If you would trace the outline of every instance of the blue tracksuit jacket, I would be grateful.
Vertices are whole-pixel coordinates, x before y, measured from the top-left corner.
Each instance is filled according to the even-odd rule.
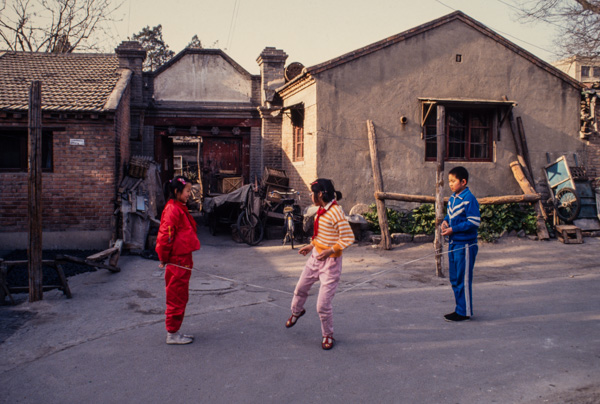
[[[449,198],[449,202],[447,208],[447,214],[444,219],[449,225],[454,232],[450,235],[450,241],[462,243],[467,243],[476,242],[480,223],[480,218],[479,203],[467,186],[459,195],[454,194]]]

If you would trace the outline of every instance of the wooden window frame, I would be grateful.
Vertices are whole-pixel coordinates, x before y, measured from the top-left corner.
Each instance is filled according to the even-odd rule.
[[[453,113],[460,112],[466,115],[465,135],[466,139],[465,144],[464,157],[450,156],[452,141],[450,137],[446,135],[446,153],[444,157],[444,161],[469,162],[493,162],[493,149],[494,135],[497,131],[497,126],[495,121],[497,120],[497,108],[472,106],[467,104],[459,106],[446,106],[446,112],[445,133],[449,135],[451,127],[449,118]],[[437,130],[436,125],[436,120],[437,114],[435,109],[430,111],[423,124],[423,128],[425,144],[425,161],[436,161],[437,142],[435,140]],[[471,157],[472,139],[472,133],[474,129],[482,129],[487,130],[487,158],[479,158]],[[474,126],[472,118],[473,113],[483,113],[487,114],[488,126]]]
[[[299,162],[304,161],[304,108],[294,108],[290,110],[290,117],[292,126],[293,136],[293,162]]]
[[[19,128],[0,128],[0,148],[8,145],[1,141],[3,137],[13,136],[13,137],[18,139],[18,146],[9,152],[19,153],[19,167],[0,167],[0,173],[7,173],[28,172],[28,133],[27,129]],[[42,130],[42,172],[52,172],[54,167],[53,162],[54,158],[53,151],[53,132],[49,130]],[[44,167],[44,160],[46,160],[46,164]]]

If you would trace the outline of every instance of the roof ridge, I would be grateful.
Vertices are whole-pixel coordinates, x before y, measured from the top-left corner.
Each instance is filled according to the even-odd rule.
[[[539,67],[577,88],[582,88],[579,82],[550,64],[521,47],[507,39],[490,28],[459,10],[383,39],[366,46],[313,66],[306,68],[303,73],[285,85],[282,89],[306,74],[314,75],[382,49],[441,26],[454,21],[459,20],[476,30],[523,57]]]

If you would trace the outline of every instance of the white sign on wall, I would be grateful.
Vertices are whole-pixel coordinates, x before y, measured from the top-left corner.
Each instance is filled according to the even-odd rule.
[[[70,145],[83,146],[85,145],[85,140],[83,139],[70,139]]]

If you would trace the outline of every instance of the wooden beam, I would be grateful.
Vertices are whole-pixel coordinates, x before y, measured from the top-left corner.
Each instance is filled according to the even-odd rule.
[[[43,299],[42,243],[42,208],[41,204],[42,186],[42,121],[41,98],[41,81],[33,81],[30,88],[29,101],[29,121],[28,136],[29,140],[28,155],[28,220],[29,224],[28,241],[28,267],[29,289],[29,302],[35,302]]]
[[[525,167],[529,174],[528,178],[531,178],[532,182],[532,186],[534,183],[534,179],[533,170],[528,149],[525,132],[523,124],[521,117],[517,117],[517,123],[522,152],[524,161],[526,165]]]
[[[436,176],[435,217],[435,229],[434,246],[436,253],[435,257],[436,267],[436,276],[440,277],[444,277],[443,268],[443,237],[441,233],[441,226],[444,216],[444,200],[443,196],[444,178],[444,161],[446,152],[445,148],[446,144],[445,131],[445,107],[442,105],[437,105],[436,139],[437,141]]]
[[[525,195],[537,194],[531,183],[527,179],[524,173],[521,165],[517,160],[509,164],[515,178]],[[533,205],[537,215],[537,221],[536,225],[538,238],[542,240],[549,240],[549,234],[546,225],[547,216],[541,201],[540,199]]]
[[[496,196],[477,198],[480,205],[492,205],[512,203],[531,203],[539,201],[541,199],[541,195],[536,193],[537,194],[515,195]],[[425,203],[429,203],[433,204],[437,202],[435,196],[417,195],[412,195],[388,192],[376,192],[375,195],[376,199],[387,200],[393,200],[406,202]],[[443,198],[444,204],[448,203],[449,197]]]
[[[523,167],[528,167],[524,157],[523,147],[517,124],[514,117],[513,110],[511,109],[508,114],[508,117],[512,135],[516,153],[517,159]],[[525,170],[525,174],[529,182],[533,184],[534,182],[529,170]],[[509,99],[505,96],[503,96],[504,101]]]
[[[369,143],[371,160],[374,182],[375,193],[379,192],[383,192],[383,183],[381,171],[377,153],[376,135],[374,125],[371,120],[367,120],[368,137]],[[386,250],[388,250],[392,248],[391,240],[387,218],[387,213],[384,200],[376,199],[376,204],[382,239],[380,246]]]

